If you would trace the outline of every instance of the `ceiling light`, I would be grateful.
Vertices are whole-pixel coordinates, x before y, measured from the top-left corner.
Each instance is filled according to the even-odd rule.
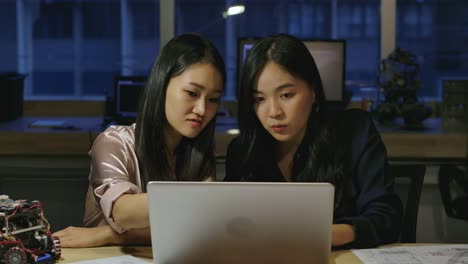
[[[230,7],[229,7],[227,11],[223,12],[223,17],[226,18],[226,17],[235,15],[242,14],[245,10],[245,6],[243,5],[234,5]]]

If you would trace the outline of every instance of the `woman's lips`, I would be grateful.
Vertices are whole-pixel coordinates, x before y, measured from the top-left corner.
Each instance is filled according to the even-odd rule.
[[[279,133],[284,131],[285,129],[286,131],[287,126],[285,125],[273,125],[275,126],[271,126],[272,130],[275,132]]]
[[[201,127],[202,122],[197,120],[188,120],[191,126],[196,128]]]

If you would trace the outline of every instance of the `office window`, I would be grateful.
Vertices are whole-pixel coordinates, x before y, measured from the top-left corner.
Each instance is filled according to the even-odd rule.
[[[468,18],[466,15],[468,12],[468,2],[464,1],[446,0],[435,0],[431,1],[397,1],[397,34],[396,45],[417,55],[420,66],[420,77],[423,83],[418,95],[441,100],[442,85],[442,80],[447,79],[468,79]]]
[[[183,0],[175,0],[175,6],[176,10],[175,21],[176,34],[187,32],[196,32],[206,37],[215,43],[223,55],[227,66],[228,76],[225,99],[234,99],[237,82],[237,42],[239,38],[254,37],[262,37],[279,33],[288,33],[303,39],[346,39],[346,88],[358,95],[361,87],[375,86],[376,84],[379,55],[380,0],[319,0],[315,1],[279,0],[264,1],[258,0],[246,0],[241,2],[245,7],[245,13],[223,19],[222,14],[232,1],[207,0],[203,1]]]
[[[322,3],[290,3],[287,8],[287,15],[289,22],[287,25],[288,30],[286,31],[289,33],[296,36],[302,36],[302,38],[319,38],[324,36],[330,30],[327,26],[329,20],[325,18],[329,12],[327,5]],[[277,7],[276,13],[283,12]],[[282,15],[278,16],[281,17]]]
[[[0,61],[0,71],[13,71],[27,74],[25,81],[25,98],[77,98],[96,97],[101,98],[112,91],[115,75],[136,75],[147,74],[155,57],[159,51],[159,1],[151,0],[102,0],[98,1],[86,0],[52,1],[41,0],[35,1],[25,1],[5,0],[0,2],[0,13],[2,20],[0,27],[5,32],[0,37],[0,51],[5,54]]]
[[[336,9],[338,14],[331,22],[337,24],[337,31],[336,38],[342,39],[346,39],[346,89],[355,97],[361,96],[361,89],[371,87],[377,87],[378,66],[380,58],[380,1],[373,1],[336,1],[337,5]]]
[[[73,80],[73,72],[56,69],[52,71],[45,71],[37,70],[32,73],[32,76],[28,76],[27,78],[33,78],[35,90],[34,91],[35,95],[43,95],[47,96],[50,95],[65,96],[73,94],[73,89],[74,85]]]
[[[37,19],[34,23],[33,35],[35,39],[56,39],[71,38],[73,33],[73,2],[62,2],[48,3],[46,2],[42,4],[35,3],[27,6],[31,13],[31,18],[37,17]]]
[[[28,74],[25,83],[27,96],[69,96],[74,97],[104,95],[112,88],[114,75],[137,75],[146,74],[159,50],[159,2],[154,0],[118,0],[22,1],[6,0],[1,2],[2,19],[10,19],[16,25],[15,13],[20,2],[23,6],[19,19],[24,22],[22,28],[10,27],[2,37],[11,36],[13,41],[2,41],[2,51],[9,50],[13,52],[5,52],[8,63],[0,62],[0,67],[17,69]],[[187,32],[197,32],[213,41],[224,56],[228,72],[228,81],[226,98],[234,98],[237,72],[236,65],[237,39],[241,37],[261,37],[282,32],[290,33],[304,39],[345,39],[347,43],[347,58],[346,73],[348,89],[358,93],[360,87],[375,85],[379,45],[379,0],[319,0],[315,1],[279,0],[264,1],[260,0],[245,0],[246,12],[238,16],[223,18],[222,13],[231,1],[207,0],[203,1],[183,0],[175,0],[175,34]],[[15,33],[20,34],[27,43],[21,46],[16,43]],[[25,55],[14,57],[17,53]]]
[[[134,1],[131,5],[133,9],[133,17],[134,21],[133,25],[134,35],[135,39],[142,40],[153,40],[159,37],[159,19],[160,21],[159,5],[154,1],[144,1],[142,2],[138,1]]]
[[[83,26],[77,25],[83,28],[82,33],[84,39],[111,39],[118,40],[120,37],[120,20],[121,16],[120,9],[120,5],[119,1],[89,1],[81,4],[81,7],[77,2],[75,5],[77,9],[80,9],[81,17],[83,18],[77,18],[83,21],[81,23],[77,22]]]
[[[0,73],[7,73],[16,72],[17,67],[17,41],[15,31],[16,33],[16,7],[14,1],[0,1],[0,31],[2,32],[0,35]]]
[[[340,29],[339,34],[348,38],[359,38],[363,36],[365,26],[360,26],[363,24],[364,18],[363,6],[356,5],[350,4],[344,4],[339,11],[339,17],[341,17]]]

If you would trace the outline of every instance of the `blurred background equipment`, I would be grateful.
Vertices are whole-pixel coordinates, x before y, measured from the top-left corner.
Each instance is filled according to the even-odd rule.
[[[14,73],[5,73],[0,75],[0,121],[10,121],[22,116],[23,112],[23,90],[25,75],[18,74]]]

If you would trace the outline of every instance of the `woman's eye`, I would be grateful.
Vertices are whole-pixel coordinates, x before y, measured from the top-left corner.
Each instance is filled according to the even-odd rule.
[[[219,97],[215,98],[210,98],[209,101],[213,103],[217,103],[221,100],[220,99]]]
[[[292,98],[294,95],[294,93],[288,92],[290,93],[285,93],[281,95],[282,98],[287,99]]]
[[[262,97],[254,97],[254,101],[256,102],[260,102],[264,101],[264,98]]]
[[[185,91],[189,96],[193,97],[197,97],[197,93],[189,90],[185,90]]]

